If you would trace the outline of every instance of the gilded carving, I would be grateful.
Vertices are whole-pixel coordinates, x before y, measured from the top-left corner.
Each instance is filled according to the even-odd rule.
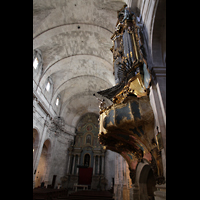
[[[111,100],[114,103],[108,107],[102,106],[104,100],[101,100],[99,122],[99,131],[98,138],[100,142],[104,147],[104,149],[108,149],[116,152],[122,155],[127,162],[129,166],[132,183],[135,183],[135,176],[137,165],[145,159],[150,165],[156,178],[158,184],[164,183],[162,161],[160,150],[162,147],[159,141],[159,134],[155,141],[154,126],[154,118],[153,111],[150,104],[149,97],[149,90],[151,78],[151,75],[146,62],[144,55],[142,35],[142,32],[135,16],[127,7],[123,7],[118,13],[118,19],[115,31],[111,38],[113,41],[113,47],[110,49],[113,54],[113,73],[115,76],[116,85],[105,90],[97,92],[99,94]]]

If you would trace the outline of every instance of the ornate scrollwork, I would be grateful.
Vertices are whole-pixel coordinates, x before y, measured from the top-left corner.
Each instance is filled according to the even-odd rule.
[[[104,148],[114,151],[122,155],[129,165],[131,179],[134,184],[135,180],[136,172],[136,167],[138,163],[145,159],[149,162],[157,182],[159,184],[164,182],[162,164],[161,154],[158,150],[154,132],[154,117],[148,96],[149,92],[151,77],[147,64],[144,47],[144,41],[142,29],[142,25],[137,20],[135,15],[127,7],[123,7],[118,13],[118,19],[114,34],[111,38],[113,41],[113,46],[111,50],[113,54],[113,70],[114,72],[116,85],[105,90],[97,92],[99,94],[109,99],[114,103],[112,105],[106,108],[101,99],[99,123],[100,127],[98,136],[100,144],[104,145]]]
[[[136,17],[133,12],[130,11],[129,8],[126,7],[121,9],[118,13],[118,20],[114,34],[111,38],[113,41],[113,46],[111,50],[113,54],[113,73],[115,76],[115,81],[117,85],[107,89],[97,92],[101,95],[109,99],[115,103],[119,104],[129,95],[133,94],[137,96],[137,97],[148,96],[148,90],[150,86],[151,76],[147,66],[145,49],[144,48],[144,42],[142,29],[142,25],[138,22]]]

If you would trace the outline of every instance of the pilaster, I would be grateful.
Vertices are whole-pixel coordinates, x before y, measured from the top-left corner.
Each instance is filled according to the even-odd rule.
[[[97,171],[97,175],[99,175],[100,165],[100,155],[97,155],[98,159]]]
[[[73,160],[72,173],[70,174],[74,174],[75,161],[75,157],[76,159],[75,155],[72,156],[74,157]]]
[[[94,154],[94,158],[93,161],[94,159],[93,164],[93,177],[95,174],[95,164],[96,158],[95,160],[96,156]]]
[[[67,174],[69,174],[70,164],[72,156],[70,152],[69,155],[69,156],[67,168]]]
[[[78,155],[77,165],[79,165],[80,159],[80,155]],[[77,166],[76,171],[76,175],[78,175],[79,169]]]
[[[101,173],[103,176],[104,172],[104,161],[105,157],[106,156],[102,155],[102,162]]]

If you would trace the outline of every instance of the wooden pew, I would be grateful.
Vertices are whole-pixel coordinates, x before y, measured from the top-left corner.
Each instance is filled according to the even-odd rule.
[[[36,188],[38,189],[33,189],[33,200],[51,200],[59,197],[60,196],[67,197],[68,191],[67,189],[56,189],[46,188],[48,189],[42,188]]]

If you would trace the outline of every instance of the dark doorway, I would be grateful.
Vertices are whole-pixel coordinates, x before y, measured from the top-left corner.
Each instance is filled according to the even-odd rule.
[[[153,172],[150,166],[149,165],[145,165],[142,170],[140,176],[139,182],[140,186],[140,199],[149,200],[155,200],[154,195],[154,191],[156,191],[156,186],[155,188],[156,183],[155,176],[154,178]]]
[[[148,196],[150,200],[154,200],[154,191],[156,191],[156,186],[155,188],[156,182],[156,181],[154,177],[152,169],[150,169],[147,179],[147,190]]]
[[[53,189],[55,185],[56,177],[57,175],[53,175],[52,186]]]

